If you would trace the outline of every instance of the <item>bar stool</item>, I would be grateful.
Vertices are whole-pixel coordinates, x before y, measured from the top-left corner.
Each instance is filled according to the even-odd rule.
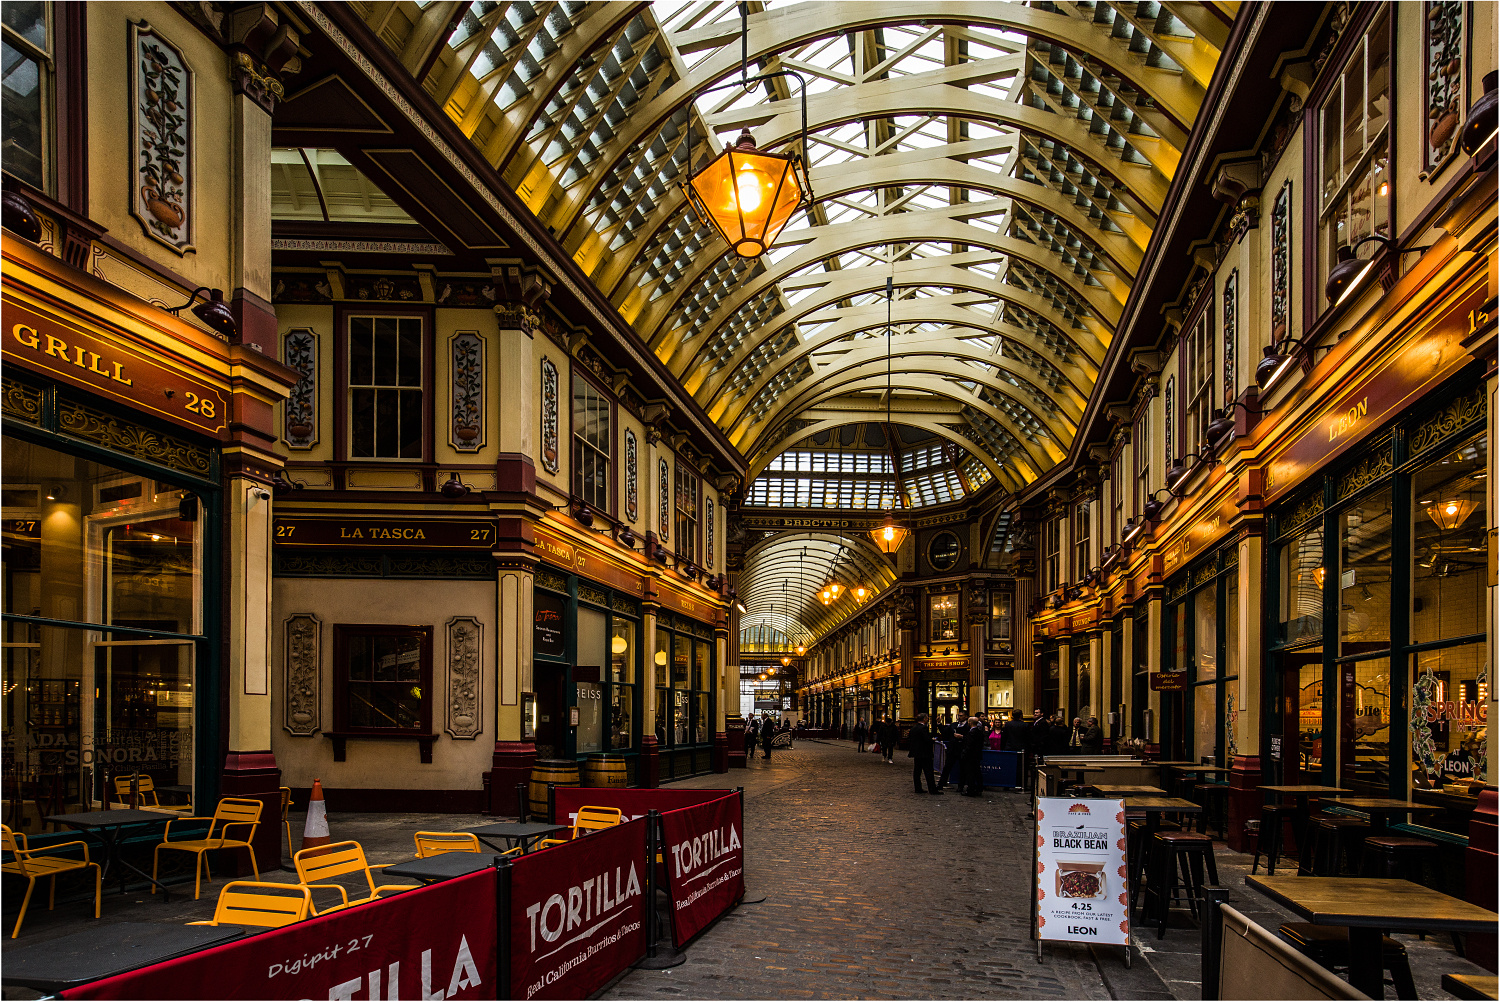
[[[1284,825],[1295,816],[1295,808],[1291,805],[1268,804],[1261,807],[1255,850],[1252,859],[1252,874],[1256,873],[1261,855],[1265,855],[1268,874],[1274,875],[1276,863],[1282,854]]]
[[[1209,829],[1217,830],[1221,838],[1227,838],[1227,797],[1228,785],[1224,783],[1205,782],[1194,785],[1192,800],[1203,807],[1203,811],[1199,814],[1197,828],[1199,833],[1207,833]]]
[[[1189,831],[1157,832],[1153,848],[1152,877],[1148,890],[1148,904],[1154,903],[1158,925],[1157,938],[1163,939],[1171,908],[1176,903],[1186,903],[1195,921],[1199,920],[1198,904],[1204,884],[1204,867],[1215,886],[1219,880],[1213,850],[1213,841],[1207,835]],[[1178,894],[1178,875],[1180,871],[1182,894]]]
[[[1350,963],[1349,930],[1345,927],[1315,925],[1310,923],[1288,923],[1279,927],[1278,934],[1300,952],[1322,966],[1347,974]],[[1400,942],[1388,936],[1383,936],[1381,954],[1382,971],[1391,973],[1390,982],[1395,986],[1398,999],[1416,999],[1417,995],[1406,950]]]
[[[1425,883],[1428,856],[1437,850],[1437,844],[1424,839],[1398,836],[1379,835],[1367,837],[1364,842],[1364,849],[1360,876],[1402,879],[1407,879],[1419,884]]]
[[[1352,860],[1351,844],[1360,840],[1372,830],[1369,822],[1363,819],[1337,816],[1315,818],[1311,825],[1312,850],[1311,857],[1313,874],[1319,876],[1337,876],[1341,874],[1346,860]]]

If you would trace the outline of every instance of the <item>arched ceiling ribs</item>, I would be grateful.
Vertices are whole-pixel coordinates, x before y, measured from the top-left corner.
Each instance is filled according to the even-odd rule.
[[[993,478],[1000,480],[1015,477],[972,440],[961,435],[954,428],[963,421],[956,406],[950,413],[917,413],[895,409],[892,415],[894,424],[927,432],[951,444],[984,466]],[[812,424],[789,430],[768,443],[759,455],[751,457],[745,483],[753,483],[779,455],[801,442],[812,439],[823,432],[867,421],[867,416],[863,412],[850,414],[835,412],[829,417],[816,417],[827,411],[821,406],[803,414],[814,419]],[[885,413],[882,409],[878,415],[879,423],[884,424]]]
[[[1070,440],[1082,415],[1083,400],[1051,391],[1035,382],[1035,371],[982,345],[972,345],[948,336],[914,333],[892,339],[892,354],[902,360],[903,380],[906,373],[941,370],[943,374],[985,386],[1016,401],[1018,405],[1033,413],[1037,421],[1063,446]],[[806,389],[859,373],[878,375],[886,363],[886,340],[870,338],[850,343],[837,360],[813,365],[809,374],[782,391],[783,395],[800,393]],[[737,428],[756,399],[749,395],[741,398],[738,407],[711,416],[724,427]],[[1029,395],[1024,396],[1001,373],[1009,373]],[[1049,402],[1055,413],[1049,414],[1037,401]]]
[[[1050,436],[1034,440],[1028,430],[1016,424],[1010,415],[953,381],[964,376],[932,360],[921,358],[916,360],[916,368],[905,370],[898,391],[920,391],[970,407],[992,420],[1015,439],[1031,476],[1037,476],[1060,460],[1065,452]],[[729,430],[731,439],[748,457],[760,452],[759,439],[791,416],[835,398],[850,398],[856,394],[871,394],[863,415],[851,415],[851,420],[883,420],[884,410],[885,372],[874,373],[851,373],[808,386],[796,397],[779,399],[764,416]],[[994,457],[1000,462],[1007,457]]]
[[[1056,365],[1050,347],[1039,342],[1031,332],[1008,324],[987,323],[980,317],[963,317],[958,309],[928,313],[919,309],[926,299],[902,300],[916,307],[897,319],[893,313],[892,327],[908,328],[914,325],[941,324],[939,331],[920,331],[926,339],[945,337],[952,342],[971,344],[962,351],[1005,358],[1025,366],[1025,379],[1034,383],[1040,378],[1060,406],[1077,420],[1089,390],[1075,382],[1067,371],[1075,369],[1091,381],[1088,363],[1065,363],[1066,369]],[[753,380],[740,386],[734,375],[740,368],[720,370],[723,377],[698,397],[711,418],[718,421],[720,416],[737,417],[734,403],[755,397],[776,375],[795,366],[799,360],[830,350],[851,350],[875,343],[883,353],[885,316],[876,317],[873,307],[859,310],[864,316],[862,324],[829,323],[763,368]],[[1021,355],[1023,349],[1039,355],[1046,368],[1039,367],[1037,359]],[[1002,339],[998,355],[987,343]],[[1061,403],[1066,399],[1078,413]]]
[[[1056,278],[1081,303],[1091,310],[1101,325],[1111,330],[1121,314],[1128,285],[1120,285],[1114,293],[1102,285],[1086,285],[1074,271],[1061,269],[1050,254],[1038,244],[998,234],[984,226],[972,226],[963,220],[1006,211],[1006,206],[996,202],[961,204],[948,209],[906,213],[863,219],[853,223],[807,229],[784,242],[789,254],[740,286],[719,304],[711,319],[700,328],[702,332],[673,346],[674,358],[685,360],[713,338],[741,307],[769,288],[804,289],[836,280],[844,271],[814,271],[815,266],[840,255],[890,245],[957,244],[988,249],[1009,259],[1026,261]],[[647,342],[658,350],[670,344],[671,330],[665,330],[662,337]],[[874,263],[857,271],[879,271]]]
[[[739,576],[739,596],[750,615],[783,616],[806,628],[814,639],[824,635],[863,609],[846,591],[861,584],[874,595],[896,582],[896,573],[890,563],[863,534],[848,534],[840,537],[821,531],[810,533],[778,533],[749,547],[745,555],[746,570]],[[858,569],[855,576],[841,579],[847,594],[826,607],[816,596],[831,570],[847,567]]]
[[[963,260],[963,255],[935,262],[919,261],[897,262],[894,277],[898,297],[903,289],[920,288],[967,291],[1019,306],[1044,319],[1055,316],[1054,305],[1045,297],[954,264],[953,259]],[[756,344],[775,331],[848,300],[884,291],[884,274],[872,274],[878,269],[852,269],[846,272],[832,273],[828,283],[776,315],[774,323],[761,326],[759,334],[750,334],[742,351],[749,350],[752,340]],[[1077,327],[1059,327],[1069,339],[1079,343],[1091,341],[1106,349],[1112,337],[1112,329],[1085,315]],[[691,356],[676,358],[659,350],[658,356],[663,357],[674,370],[691,368],[694,362]],[[1092,357],[1102,357],[1102,350],[1096,355],[1092,349],[1087,352]],[[974,260],[984,259],[982,255],[973,255]]]

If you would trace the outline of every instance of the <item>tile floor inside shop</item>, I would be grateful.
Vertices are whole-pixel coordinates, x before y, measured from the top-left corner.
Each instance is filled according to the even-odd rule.
[[[765,896],[764,903],[741,905],[688,947],[686,964],[666,971],[632,971],[605,992],[605,998],[947,998],[1199,999],[1199,933],[1185,912],[1175,914],[1164,940],[1156,940],[1154,927],[1136,930],[1141,953],[1128,971],[1118,949],[1048,943],[1040,965],[1028,936],[1029,800],[1023,794],[991,790],[982,798],[912,795],[909,762],[901,752],[889,767],[876,754],[856,754],[851,743],[805,741],[726,776],[702,776],[676,786],[703,788],[744,785],[746,793],[747,900]],[[336,813],[329,818],[333,838],[361,841],[372,864],[411,858],[413,831],[455,829],[496,819],[453,815]],[[106,888],[102,921],[182,922],[211,917],[222,874],[193,902],[190,885],[175,885],[170,903],[139,890],[123,896]],[[1439,986],[1443,973],[1483,973],[1479,967],[1456,955],[1447,937],[1403,936],[1421,999],[1451,999]],[[1250,858],[1220,847],[1216,861],[1234,906],[1272,929],[1293,917],[1243,885]],[[77,930],[91,910],[85,902],[69,902],[48,913],[44,898],[34,903],[18,941],[4,940],[5,954]],[[7,933],[20,897],[6,881]],[[263,879],[292,882],[295,874],[271,870]],[[3,998],[34,998],[36,993],[7,988]],[[293,838],[300,839],[303,817],[292,815]]]

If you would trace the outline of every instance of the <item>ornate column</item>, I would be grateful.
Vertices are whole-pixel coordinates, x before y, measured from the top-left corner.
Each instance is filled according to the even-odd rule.
[[[1071,725],[1070,702],[1072,691],[1071,681],[1073,673],[1072,655],[1073,639],[1069,634],[1059,638],[1058,657],[1058,710],[1062,711],[1065,723]]]
[[[1148,598],[1148,624],[1146,637],[1135,637],[1135,642],[1144,646],[1148,676],[1161,670],[1161,646],[1159,640],[1162,634],[1164,610],[1164,603],[1159,593]],[[1161,721],[1161,692],[1147,689],[1147,708],[1150,712],[1150,721],[1143,736],[1148,743],[1148,751],[1159,752],[1162,738]]]
[[[727,617],[722,617],[715,628],[715,636],[718,671],[718,697],[716,702],[715,725],[711,755],[711,767],[715,773],[726,773],[729,767],[728,756],[728,738],[726,729],[727,713],[727,701],[729,697],[729,666],[726,661],[729,648],[729,630]],[[733,698],[738,702],[737,686]],[[736,683],[739,669],[735,666]]]
[[[968,598],[966,613],[968,628],[969,657],[968,704],[972,715],[987,711],[987,682],[985,658],[988,606],[988,596],[982,582],[971,581],[966,584]]]
[[[642,640],[643,655],[642,692],[642,725],[641,746],[636,782],[639,787],[653,789],[659,786],[660,779],[659,744],[656,734],[658,715],[661,709],[656,703],[656,688],[658,673],[666,671],[668,666],[658,666],[656,658],[657,648],[657,625],[660,608],[654,587],[655,578],[648,579],[643,611],[643,627],[645,635]]]
[[[1103,670],[1105,648],[1103,636],[1108,631],[1096,631],[1089,636],[1088,640],[1090,655],[1088,705],[1080,705],[1080,713],[1086,716],[1092,715],[1100,718],[1101,729],[1108,724],[1103,715],[1104,708],[1102,679],[1105,674]]]
[[[901,589],[897,602],[897,623],[899,643],[900,671],[898,693],[898,721],[905,721],[908,726],[916,711],[915,687],[917,683],[915,665],[915,654],[919,621],[916,602],[916,593],[913,588]],[[847,721],[848,727],[852,728],[854,721]]]
[[[502,533],[507,526],[515,534],[500,542],[506,549],[495,552],[497,567],[496,606],[496,658],[495,702],[496,739],[489,776],[489,814],[518,815],[522,809],[516,786],[527,782],[536,757],[534,737],[526,734],[523,695],[533,692],[532,660],[534,634],[533,589],[536,558],[526,550],[524,534],[530,529],[519,520],[501,519]]]
[[[1245,822],[1258,817],[1262,798],[1258,788],[1262,781],[1260,753],[1260,724],[1262,664],[1262,605],[1264,593],[1261,573],[1263,544],[1258,533],[1245,536],[1238,544],[1237,591],[1238,664],[1226,665],[1226,672],[1237,673],[1240,680],[1228,684],[1227,696],[1233,704],[1225,709],[1231,719],[1226,720],[1226,764],[1230,767],[1228,799],[1228,845],[1237,851],[1251,851],[1250,840],[1245,833]]]

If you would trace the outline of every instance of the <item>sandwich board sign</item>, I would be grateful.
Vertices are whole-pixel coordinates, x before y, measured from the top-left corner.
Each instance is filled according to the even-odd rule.
[[[1125,946],[1129,966],[1129,896],[1124,803],[1116,799],[1036,798],[1035,811],[1033,933],[1038,945],[1038,960],[1043,940],[1079,942]]]

